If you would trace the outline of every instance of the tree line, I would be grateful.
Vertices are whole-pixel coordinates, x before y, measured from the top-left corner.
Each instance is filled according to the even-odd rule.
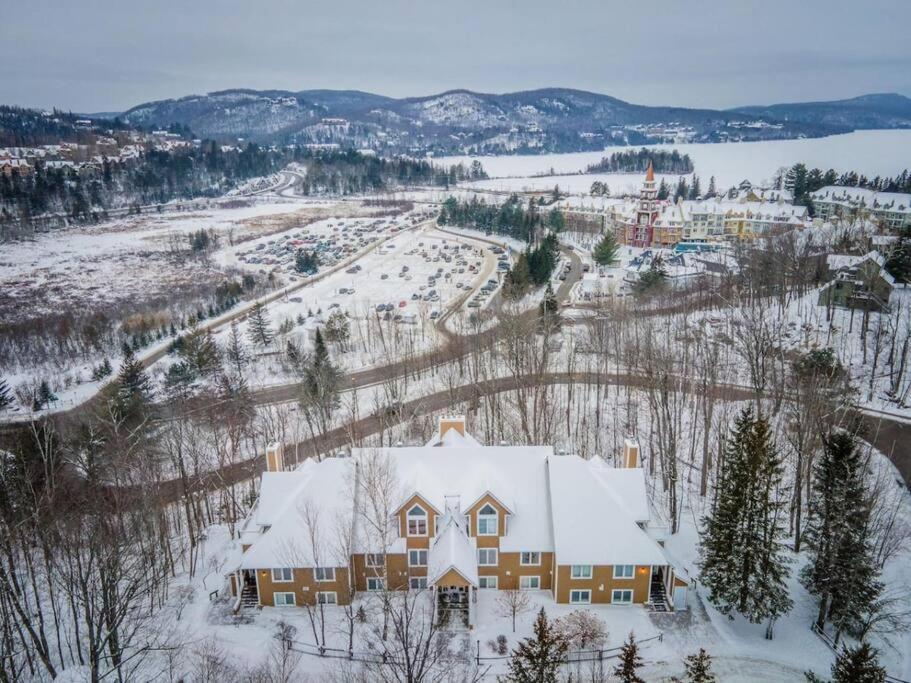
[[[630,173],[645,172],[651,162],[655,173],[684,174],[693,173],[694,165],[688,154],[681,155],[677,150],[668,151],[664,150],[648,149],[644,147],[636,151],[625,151],[615,152],[596,163],[586,167],[586,173]]]
[[[467,166],[461,163],[447,167],[433,164],[427,160],[399,157],[388,159],[372,155],[366,155],[354,150],[327,151],[315,152],[305,160],[307,171],[301,186],[302,192],[307,195],[322,194],[345,195],[388,190],[395,187],[422,185],[449,187],[463,180],[479,180],[487,177],[480,162],[476,160]]]
[[[875,176],[871,178],[853,171],[839,173],[833,169],[823,170],[816,168],[809,169],[804,163],[797,163],[775,177],[775,189],[788,189],[793,195],[795,204],[806,206],[812,211],[812,201],[810,195],[826,186],[834,185],[869,189],[875,191],[911,194],[911,174],[907,168],[894,177]]]
[[[444,201],[437,221],[439,225],[451,225],[477,229],[485,232],[508,236],[526,242],[533,242],[537,231],[543,227],[546,221],[552,222],[562,220],[562,214],[558,219],[541,213],[533,200],[525,207],[518,195],[514,194],[501,204],[489,204],[485,201],[474,196],[469,200],[463,202],[451,196]]]

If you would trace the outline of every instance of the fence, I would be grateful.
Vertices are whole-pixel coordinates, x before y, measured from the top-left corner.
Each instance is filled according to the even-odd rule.
[[[344,659],[352,661],[381,665],[390,664],[401,664],[405,662],[396,653],[380,652],[367,652],[319,646],[304,641],[286,640],[286,646],[292,651],[307,655],[333,659]],[[572,664],[597,661],[601,662],[618,657],[623,646],[597,650],[578,650],[567,652],[563,664]],[[492,656],[481,656],[480,651],[480,641],[477,640],[477,654],[472,658],[479,667],[509,660],[512,655]],[[663,632],[651,637],[636,641],[640,645],[654,641],[663,641]],[[906,683],[901,680],[897,683]]]
[[[840,654],[834,641],[828,634],[815,623],[811,627],[812,630],[836,657]],[[886,674],[884,679],[886,683],[909,683],[908,681]]]

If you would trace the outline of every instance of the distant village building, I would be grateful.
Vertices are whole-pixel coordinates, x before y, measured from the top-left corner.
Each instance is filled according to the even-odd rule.
[[[818,217],[825,222],[837,217],[848,219],[856,217],[869,218],[880,222],[885,229],[896,230],[911,227],[911,194],[880,192],[861,187],[827,186],[810,194]]]
[[[32,167],[26,160],[18,158],[6,158],[0,160],[0,172],[7,177],[17,176],[22,177],[28,176],[32,171]]]
[[[818,302],[819,306],[830,306],[877,311],[886,310],[896,280],[885,270],[885,258],[878,252],[874,251],[864,256],[838,255],[830,255],[827,259],[827,267],[834,278],[820,290]]]
[[[689,578],[669,557],[663,542],[667,529],[653,524],[638,442],[627,439],[617,468],[598,456],[589,459],[556,453],[550,446],[483,446],[467,432],[465,416],[440,417],[438,431],[425,446],[354,449],[350,456],[306,460],[294,470],[286,469],[281,445],[270,445],[258,503],[240,531],[238,560],[228,576],[238,607],[349,604],[356,594],[392,590],[427,590],[440,611],[459,610],[467,624],[475,624],[477,591],[514,590],[548,591],[556,603],[578,605],[598,604],[641,605],[660,610],[686,609]],[[388,509],[376,510],[368,500],[389,500]],[[351,534],[340,544],[339,533]]]

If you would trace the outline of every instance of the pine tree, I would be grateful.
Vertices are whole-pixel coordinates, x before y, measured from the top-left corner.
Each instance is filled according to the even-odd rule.
[[[886,679],[886,670],[878,664],[877,650],[865,642],[852,649],[844,648],[831,667],[832,678],[830,683],[883,683]],[[806,672],[806,678],[811,683],[822,683],[821,679],[811,672]]]
[[[667,184],[664,178],[662,178],[657,192],[657,199],[663,201],[668,199],[670,192]]]
[[[552,627],[548,620],[543,607],[539,612],[534,624],[532,637],[523,639],[514,651],[508,663],[508,680],[512,683],[556,683],[560,667],[564,660],[568,646],[563,636]]]
[[[687,683],[713,683],[717,680],[711,672],[711,658],[702,647],[698,653],[687,656],[685,663],[686,679]]]
[[[544,297],[540,305],[539,310],[540,317],[543,323],[548,327],[559,323],[559,304],[549,281],[545,290]]]
[[[267,347],[271,343],[273,336],[270,326],[270,322],[264,306],[261,302],[257,302],[252,308],[249,317],[248,334],[253,344],[263,347]]]
[[[249,358],[240,335],[238,325],[236,320],[231,322],[230,330],[225,351],[226,358],[232,367],[234,372],[237,377],[242,377],[244,369],[249,362]]]
[[[607,231],[596,246],[592,254],[593,258],[598,265],[608,266],[617,260],[619,248],[616,238],[612,231]]]
[[[725,445],[724,455],[712,509],[703,522],[700,564],[703,581],[709,590],[709,598],[721,612],[728,615],[736,610],[754,624],[768,618],[766,637],[771,639],[774,620],[790,609],[792,603],[787,593],[788,560],[783,547],[785,498],[782,488],[782,462],[772,441],[768,422],[760,416],[754,418],[751,405],[739,415]]]
[[[39,397],[43,406],[45,406],[50,403],[58,400],[57,396],[51,391],[49,384],[46,380],[42,380],[39,389]]]
[[[531,285],[531,277],[528,260],[526,253],[522,253],[507,273],[504,279],[504,293],[508,298],[519,299],[526,293]]]
[[[711,175],[708,188],[706,195],[705,194],[706,198],[714,198],[717,194],[715,177]]]
[[[217,370],[219,365],[219,351],[209,330],[200,330],[195,320],[190,323],[190,328],[184,339],[180,354],[187,364],[192,373],[205,376],[211,374]]]
[[[614,676],[618,678],[622,683],[645,683],[644,679],[639,676],[637,672],[643,665],[643,660],[638,651],[638,646],[634,634],[631,630],[627,640],[622,647],[619,656],[619,661],[613,672]]]
[[[122,361],[118,377],[118,386],[117,403],[123,415],[133,413],[152,398],[152,390],[150,381],[146,374],[142,364],[135,356],[132,349],[125,349],[126,352]]]
[[[312,359],[313,366],[318,369],[330,364],[330,356],[322,334],[320,328],[317,328],[315,333],[314,342],[314,349]]]
[[[13,401],[13,397],[7,382],[2,378],[0,378],[0,410],[1,410],[11,405]]]
[[[804,533],[810,560],[801,575],[802,584],[819,600],[817,626],[822,629],[829,619],[837,626],[836,642],[844,627],[860,619],[878,597],[882,587],[879,581],[867,532],[870,513],[870,497],[865,484],[866,473],[861,454],[851,434],[837,433],[824,441],[823,453],[814,465],[814,484],[809,506],[810,518]]]

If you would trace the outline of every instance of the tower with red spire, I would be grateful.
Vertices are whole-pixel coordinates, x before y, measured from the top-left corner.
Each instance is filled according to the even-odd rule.
[[[627,241],[630,245],[640,247],[650,247],[653,239],[654,226],[657,221],[659,213],[657,196],[658,192],[656,186],[652,162],[649,161],[645,179],[642,187],[636,212],[635,222],[630,228],[630,234]]]

